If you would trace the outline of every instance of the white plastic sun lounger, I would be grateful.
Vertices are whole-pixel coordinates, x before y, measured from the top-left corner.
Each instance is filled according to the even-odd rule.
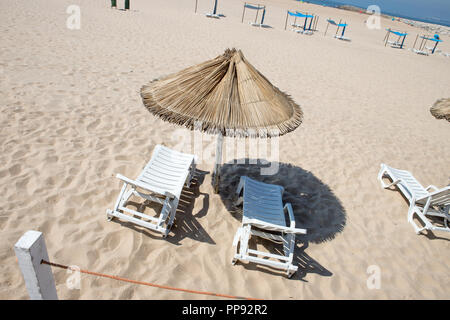
[[[205,15],[206,17],[219,19],[221,16],[219,14],[209,13],[205,13]]]
[[[387,43],[391,45],[391,47],[397,48],[401,48],[402,47],[402,43],[398,41],[388,41]]]
[[[234,264],[239,260],[262,264],[285,271],[289,278],[297,271],[298,267],[292,264],[295,244],[295,234],[306,234],[306,230],[295,228],[295,221],[290,203],[286,203],[284,207],[282,201],[283,187],[276,185],[268,184],[256,181],[242,175],[236,192],[237,198],[236,205],[243,204],[243,212],[242,225],[238,229],[233,241],[233,245],[236,249],[232,262]],[[252,235],[264,238],[279,243],[283,244],[284,255],[273,254],[250,249],[248,245],[249,240]],[[289,226],[286,221],[285,214],[287,212],[290,222]]]
[[[395,185],[402,192],[409,202],[408,220],[413,226],[418,235],[424,229],[450,232],[449,224],[450,218],[449,212],[450,204],[450,186],[439,189],[432,185],[425,188],[416,180],[410,172],[403,170],[395,169],[384,164],[381,164],[381,168],[379,173],[378,178],[383,188],[389,188]],[[434,216],[443,218],[445,227],[435,226],[431,222],[426,216]],[[424,227],[420,227],[412,220],[415,213],[424,224]],[[392,182],[388,185],[383,181],[383,177],[391,178]],[[435,189],[431,193],[429,189]]]
[[[427,51],[423,50],[416,49],[412,49],[412,51],[418,54],[424,55],[428,56],[429,54]]]
[[[195,171],[196,156],[175,151],[161,145],[157,145],[154,150],[151,159],[144,168],[135,181],[117,173],[116,177],[124,182],[124,184],[121,190],[113,210],[107,210],[107,216],[110,221],[114,217],[163,233],[163,237],[167,236],[175,218],[176,211],[182,190],[185,184],[189,187]],[[162,204],[163,206],[158,217],[153,217],[126,207],[128,199],[133,195],[137,196],[149,201],[156,202]]]
[[[333,37],[339,40],[347,41],[351,41],[351,39],[341,35],[336,35]]]

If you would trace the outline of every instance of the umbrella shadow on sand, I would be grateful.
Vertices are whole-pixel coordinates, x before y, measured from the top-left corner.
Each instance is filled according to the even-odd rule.
[[[180,241],[186,238],[190,238],[194,240],[211,244],[216,244],[213,240],[197,220],[206,215],[209,207],[209,195],[205,193],[200,192],[200,186],[203,182],[205,177],[209,172],[196,169],[195,175],[189,188],[185,186],[182,191],[177,209],[175,222],[167,238],[163,238],[161,235],[127,222],[116,220],[120,224],[132,229],[154,239],[161,239],[169,242],[173,244],[180,245]],[[163,206],[153,202],[140,202],[128,201],[127,206],[139,212],[150,211],[159,214]],[[197,213],[193,214],[196,198],[203,197],[202,207]]]
[[[289,164],[276,162],[270,163],[264,160],[260,161],[245,159],[241,159],[223,165],[221,169],[220,196],[224,204],[229,211],[240,222],[242,218],[242,207],[234,206],[235,192],[241,176],[246,176],[262,182],[284,186],[283,203],[291,203],[293,210],[297,228],[307,228],[307,235],[296,235],[296,245],[293,264],[299,266],[298,273],[291,279],[302,279],[309,273],[314,273],[324,276],[332,276],[331,272],[322,266],[305,252],[310,243],[320,243],[331,240],[344,229],[346,222],[346,215],[345,210],[340,201],[333,193],[329,187],[311,173],[299,167]],[[268,251],[283,254],[282,247],[268,240],[257,238],[251,238],[250,246],[262,245]],[[269,268],[250,263],[243,265],[249,269],[262,269],[270,273],[278,274],[280,273]],[[274,167],[278,166],[278,171],[271,175],[262,175],[261,170],[270,166]]]

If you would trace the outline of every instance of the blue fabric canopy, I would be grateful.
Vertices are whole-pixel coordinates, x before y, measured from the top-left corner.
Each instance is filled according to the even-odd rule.
[[[443,42],[443,40],[439,40],[441,39],[435,37],[431,38],[430,38],[423,36],[421,38],[432,41],[439,42]]]
[[[315,16],[311,15],[303,14],[297,11],[296,13],[295,13],[288,11],[288,14],[292,16],[306,18],[312,18]]]
[[[388,31],[392,33],[402,37],[402,36],[406,36],[408,34],[406,33],[402,33],[389,29],[385,29]]]
[[[329,19],[327,19],[328,22],[333,25],[340,27],[346,27],[347,25],[346,23],[342,23],[338,24],[333,20]]]
[[[265,8],[265,6],[256,6],[249,4],[245,4],[244,7],[251,9],[260,10]]]

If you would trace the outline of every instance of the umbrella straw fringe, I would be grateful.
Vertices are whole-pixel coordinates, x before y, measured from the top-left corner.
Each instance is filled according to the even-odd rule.
[[[166,121],[197,130],[212,134],[221,133],[225,136],[236,137],[259,137],[264,138],[283,135],[293,130],[301,124],[303,118],[303,114],[299,106],[287,95],[274,86],[246,60],[240,50],[232,49],[227,49],[224,54],[198,65],[183,70],[177,73],[152,81],[141,88],[141,95],[144,104],[150,112]]]

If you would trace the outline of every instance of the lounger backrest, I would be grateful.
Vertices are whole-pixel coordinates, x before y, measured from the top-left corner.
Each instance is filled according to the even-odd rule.
[[[245,177],[243,196],[243,212],[244,218],[251,219],[256,219],[265,222],[282,226],[287,226],[285,215],[283,210],[282,195],[284,190],[283,187],[276,185],[264,183]]]
[[[154,150],[151,159],[137,179],[139,181],[149,185],[150,189],[161,190],[167,191],[179,198],[184,184],[189,173],[189,169],[194,159],[193,155],[182,153],[160,145],[157,145]]]
[[[431,197],[430,206],[445,206],[443,207],[450,205],[450,186],[448,186],[444,188],[429,194],[430,195],[424,198],[420,198],[417,202],[417,203],[424,204],[426,203],[429,197]]]
[[[426,190],[414,177],[409,171],[396,169],[388,166],[386,166],[391,176],[395,180],[401,180],[397,185],[402,191],[406,197],[411,200],[413,196],[416,200],[417,199],[427,196],[429,194]]]

